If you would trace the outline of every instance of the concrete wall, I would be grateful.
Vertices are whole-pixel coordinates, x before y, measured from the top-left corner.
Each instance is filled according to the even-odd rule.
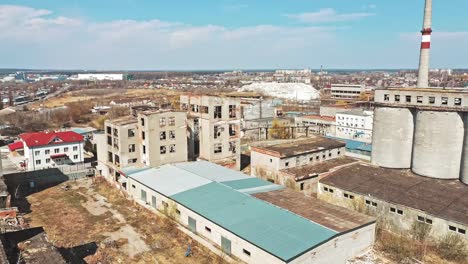
[[[429,177],[444,179],[458,179],[460,176],[460,166],[462,158],[462,154],[464,135],[464,125],[461,115],[455,112],[418,111],[416,117],[416,124],[413,149],[412,169],[414,173]]]
[[[138,136],[143,146],[144,144],[146,153],[143,153],[143,147],[140,146],[141,159],[144,164],[151,167],[157,167],[166,164],[187,161],[188,157],[187,134],[187,128],[186,124],[187,116],[186,112],[157,112],[159,113],[141,114],[138,115],[138,127],[140,132]],[[141,126],[141,119],[144,119],[145,125]],[[145,131],[145,139],[142,138],[142,132]],[[165,139],[160,138],[162,133],[165,134]],[[161,148],[165,149],[165,153],[162,152]],[[171,134],[175,136],[171,139]],[[174,120],[173,124],[170,120]],[[170,152],[172,148],[174,152]]]
[[[411,161],[413,145],[414,122],[413,117],[413,113],[408,108],[399,108],[377,107],[374,112],[372,159],[372,163],[381,167],[394,168],[411,168]]]
[[[461,166],[460,180],[464,183],[468,185],[468,113],[464,113],[463,115],[464,123],[464,144],[462,157]]]
[[[462,229],[468,232],[468,226],[431,215],[419,210],[405,206],[391,203],[370,197],[365,196],[355,193],[342,190],[338,188],[321,183],[319,183],[318,198],[327,202],[376,217],[386,225],[386,227],[395,231],[410,232],[412,231],[412,225],[415,223],[423,223],[418,221],[418,216],[419,216],[432,220],[429,236],[432,238],[437,239],[449,234],[456,234],[461,236],[464,240],[468,242],[468,235],[458,233],[458,228]],[[353,195],[354,199],[344,197],[344,193]],[[324,190],[325,187],[333,190],[333,194]],[[456,232],[450,230],[449,225],[457,228]],[[390,208],[394,208],[395,212],[390,211]],[[366,204],[367,200],[372,204]],[[400,209],[402,214],[397,213]]]
[[[460,91],[446,90],[440,89],[417,89],[419,90],[411,89],[377,90],[375,92],[375,102],[378,103],[391,104],[402,107],[411,106],[424,106],[441,108],[466,109],[468,106],[468,93],[463,93]],[[461,99],[460,105],[456,105],[456,98]],[[407,96],[409,96],[409,102],[405,101]],[[445,105],[443,98],[447,99]],[[434,100],[431,101],[431,96]]]

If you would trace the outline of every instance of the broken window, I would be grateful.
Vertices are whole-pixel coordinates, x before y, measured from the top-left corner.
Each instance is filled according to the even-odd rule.
[[[209,109],[208,106],[201,106],[200,111],[200,112],[204,114],[208,114],[209,113]]]
[[[166,131],[162,131],[161,133],[160,131],[160,140],[166,140]]]
[[[136,157],[135,159],[130,159],[128,160],[128,164],[132,164],[137,162],[137,161]]]
[[[161,117],[159,121],[160,127],[162,127],[166,126],[166,118],[165,117]]]
[[[221,136],[221,132],[222,130],[220,126],[215,125],[214,128],[214,137],[215,139]]]
[[[407,96],[409,95],[405,96],[406,100],[407,103],[411,103],[411,96]]]
[[[160,154],[166,154],[166,146],[160,146]]]
[[[144,126],[145,124],[145,119],[143,118],[141,118],[140,123],[141,121],[141,126]]]
[[[429,97],[429,104],[435,104],[435,97],[431,97],[433,96]]]
[[[396,102],[400,102],[400,95],[395,95],[394,98],[395,103]]]
[[[114,148],[119,149],[118,140],[117,138],[113,138],[113,144]]]
[[[454,105],[459,106],[462,104],[462,98],[455,98],[454,101]]]
[[[191,111],[194,112],[198,113],[199,111],[199,106],[194,104],[192,104],[191,107]]]
[[[175,144],[171,144],[170,146],[169,144],[169,152],[171,153],[175,153],[176,151],[176,145]]]
[[[236,143],[235,141],[231,141],[230,143],[229,141],[229,151],[234,154],[236,153]]]
[[[173,138],[174,140],[176,135],[174,130],[170,130],[172,131],[169,131],[169,139],[171,139],[172,140]]]
[[[136,151],[136,147],[135,144],[130,144],[129,147],[129,153],[132,153]]]
[[[441,104],[443,105],[447,105],[448,103],[448,98],[446,97],[442,97],[441,100]]]
[[[222,144],[218,143],[219,144],[215,144],[214,147],[214,152],[215,154],[223,152],[222,151]]]
[[[234,105],[229,105],[229,118],[236,118],[236,106]]]
[[[384,101],[389,101],[390,96],[388,95],[390,94],[384,94]]]
[[[237,131],[236,125],[232,124],[230,124],[229,127],[229,135],[232,136],[236,136],[237,132],[236,129]]]
[[[128,135],[129,139],[130,137],[134,137],[135,135],[135,129],[128,129]]]
[[[108,152],[108,161],[112,163],[113,161],[113,156],[112,152]]]
[[[117,155],[115,155],[115,160],[114,160],[116,165],[120,165],[120,157]]]
[[[175,117],[169,117],[168,120],[168,125],[171,126],[175,126],[176,120],[175,122]]]
[[[189,107],[188,104],[184,103],[181,104],[181,109],[186,111],[186,109],[187,111]]]
[[[118,131],[115,127],[113,130],[113,135],[116,137],[118,137]]]
[[[214,113],[214,118],[222,118],[222,106],[215,106]]]
[[[417,103],[423,103],[423,96],[417,96]]]
[[[107,134],[111,134],[112,128],[110,127],[106,127],[107,133]]]

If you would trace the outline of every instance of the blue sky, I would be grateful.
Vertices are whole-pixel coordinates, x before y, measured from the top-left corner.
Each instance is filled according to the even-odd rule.
[[[417,68],[420,33],[424,0],[375,0],[371,1],[357,0],[220,0],[216,1],[192,0],[172,0],[168,1],[150,0],[0,0],[0,68],[15,67],[39,68],[92,69],[135,69],[156,70],[298,68],[319,68],[321,64],[326,68]],[[468,68],[468,19],[466,15],[468,0],[451,0],[449,6],[446,1],[434,0],[432,67]]]

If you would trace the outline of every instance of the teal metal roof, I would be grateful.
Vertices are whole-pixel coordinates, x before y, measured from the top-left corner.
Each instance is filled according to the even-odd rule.
[[[277,185],[267,181],[254,177],[250,177],[250,178],[238,180],[221,182],[225,185],[241,192],[247,193],[251,194],[261,192],[277,190],[285,188],[283,186]]]
[[[121,169],[120,172],[126,176],[143,171],[151,169],[148,167],[141,167],[133,166],[129,166]]]
[[[273,255],[287,262],[316,246],[330,239],[338,233],[336,232],[290,212],[235,190],[220,183],[213,182],[205,185],[172,195],[171,198],[181,204],[200,215]],[[231,183],[232,185],[242,187],[243,183]]]
[[[355,150],[359,150],[369,152],[373,151],[372,150],[372,144],[367,143],[354,140],[340,138],[334,137],[327,137],[329,138],[338,140],[343,141],[346,143],[346,148],[348,149]]]

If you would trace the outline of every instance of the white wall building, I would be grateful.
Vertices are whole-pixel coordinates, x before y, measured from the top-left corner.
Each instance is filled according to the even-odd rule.
[[[355,99],[359,98],[361,94],[365,92],[365,85],[361,85],[341,84],[332,84],[331,89],[331,94],[332,98],[343,99]]]
[[[29,171],[37,170],[47,168],[61,167],[63,166],[79,164],[84,162],[84,138],[80,134],[70,131],[66,131],[64,132],[47,132],[25,133],[19,136],[24,149],[24,159],[20,165]]]
[[[99,81],[104,80],[119,81],[124,80],[124,74],[114,74],[106,73],[102,73],[100,74],[78,74],[78,77],[77,75],[76,80],[95,80]]]
[[[347,112],[336,113],[336,137],[355,140],[364,142],[369,143],[372,141],[373,119],[373,111],[351,111]]]

